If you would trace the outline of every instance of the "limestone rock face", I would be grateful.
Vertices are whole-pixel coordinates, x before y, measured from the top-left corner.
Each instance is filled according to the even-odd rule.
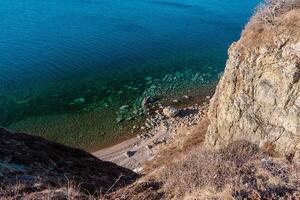
[[[254,18],[246,27],[240,40],[232,45],[229,50],[229,58],[226,65],[225,71],[218,85],[214,96],[211,101],[209,111],[210,125],[206,137],[206,144],[218,147],[224,146],[233,141],[240,140],[247,140],[262,146],[267,145],[273,145],[276,151],[286,154],[293,154],[300,150],[300,9],[286,12],[275,18],[271,24],[267,24]]]

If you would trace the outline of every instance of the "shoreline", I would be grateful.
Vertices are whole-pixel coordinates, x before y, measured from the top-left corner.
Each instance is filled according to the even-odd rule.
[[[178,103],[176,107],[179,111],[178,115],[171,117],[164,116],[163,112],[159,111],[154,115],[147,116],[146,123],[154,123],[155,125],[147,129],[142,130],[135,136],[119,143],[93,152],[93,155],[102,160],[109,161],[130,169],[139,173],[143,171],[143,167],[145,163],[155,158],[155,157],[162,147],[170,143],[182,134],[188,134],[196,127],[206,114],[208,107],[209,101],[211,97],[202,95],[201,97],[197,96],[190,99],[189,103],[183,104]]]
[[[87,152],[94,154],[95,152],[104,151],[107,149],[109,149],[122,144],[124,142],[129,141],[135,138],[139,135],[145,133],[143,132],[148,131],[143,129],[143,126],[147,120],[152,115],[146,115],[139,122],[131,124],[128,126],[125,125],[125,129],[127,129],[127,133],[121,134],[121,135],[117,137],[117,139],[110,143],[106,145],[101,146],[100,148],[93,148]],[[189,96],[189,98],[187,99],[183,97],[182,98],[179,102],[174,102],[170,99],[164,103],[164,107],[168,107],[169,106],[174,107],[180,110],[185,108],[192,107],[195,105],[200,105],[204,102],[207,101],[207,96],[212,96],[215,90],[216,85],[214,84],[210,84],[212,85],[206,85],[202,87],[201,88],[201,89],[197,94],[193,96]],[[179,100],[176,98],[172,99],[175,100]],[[148,129],[145,127],[144,125],[145,129]]]
[[[161,79],[156,79],[152,78],[152,84],[147,87],[138,97],[131,99],[124,94],[119,94],[117,99],[109,99],[107,106],[104,99],[100,101],[107,107],[101,107],[98,101],[94,102],[90,102],[84,95],[75,95],[79,97],[74,100],[69,100],[57,106],[62,106],[66,103],[76,101],[76,106],[82,108],[78,111],[70,112],[46,113],[39,115],[30,116],[5,126],[12,130],[33,133],[46,139],[61,143],[70,146],[83,149],[89,152],[93,152],[97,150],[110,147],[136,136],[140,131],[133,127],[139,126],[144,123],[145,116],[140,106],[144,97],[152,97],[157,98],[163,107],[172,106],[181,108],[187,105],[193,105],[196,100],[211,94],[210,90],[215,87],[216,80],[206,81],[202,82],[203,77],[197,73],[192,73],[188,69],[178,74],[170,74]],[[31,109],[33,100],[26,100],[25,104],[19,105],[20,108]],[[51,93],[52,97],[65,101],[58,93]],[[185,99],[181,97],[191,95],[192,99]],[[42,102],[38,105],[46,107]],[[181,102],[172,102],[179,99]],[[110,104],[114,102],[120,102],[117,104]],[[87,108],[93,108],[91,111]],[[122,109],[125,105],[126,109]],[[100,106],[98,111],[97,106]]]

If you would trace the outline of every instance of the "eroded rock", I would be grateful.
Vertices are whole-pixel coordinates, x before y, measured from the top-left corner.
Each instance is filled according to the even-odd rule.
[[[300,63],[299,46],[300,36],[299,32],[300,12],[291,11],[291,13],[287,13],[272,27],[262,24],[249,24],[245,30],[240,40],[232,45],[229,50],[229,58],[223,75],[217,87],[215,94],[211,100],[209,111],[210,125],[206,137],[206,144],[219,148],[236,140],[247,140],[257,144],[268,143],[274,146],[275,151],[288,155],[293,154],[298,155],[300,148],[300,83],[298,77]],[[292,17],[297,26],[290,26],[285,23],[285,20]],[[268,29],[268,31],[255,32],[252,27],[263,26],[264,30]]]

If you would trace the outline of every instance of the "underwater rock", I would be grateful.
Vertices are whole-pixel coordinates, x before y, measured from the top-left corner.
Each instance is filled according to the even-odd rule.
[[[153,96],[162,97],[166,95],[167,94],[174,94],[178,96],[181,96],[186,95],[185,92],[192,88],[197,88],[198,86],[202,86],[207,83],[211,80],[212,74],[208,73],[200,73],[193,70],[184,70],[186,71],[179,72],[172,74],[168,74],[163,77],[164,78],[158,79],[154,79],[152,84],[144,90],[143,96]]]
[[[153,83],[152,79],[151,81],[147,81],[146,84],[147,85],[151,85]]]
[[[138,91],[140,89],[137,87],[132,87],[131,89],[134,91]]]
[[[152,81],[152,77],[145,77],[144,80],[148,82],[148,81]]]
[[[148,109],[146,108],[151,104],[155,103],[157,100],[156,98],[147,96],[147,97],[144,98],[141,105],[144,111]]]
[[[27,100],[23,100],[17,101],[17,105],[24,105],[29,103],[30,99],[25,99]]]
[[[117,117],[119,118],[116,118],[116,122],[119,123],[120,123],[125,120],[125,119],[121,117]]]
[[[127,110],[131,107],[128,105],[124,105],[119,108],[121,112],[122,111]]]
[[[133,117],[129,117],[124,120],[129,121],[130,121],[134,119]]]
[[[69,104],[71,105],[75,105],[84,104],[86,101],[86,99],[82,97],[75,99]]]

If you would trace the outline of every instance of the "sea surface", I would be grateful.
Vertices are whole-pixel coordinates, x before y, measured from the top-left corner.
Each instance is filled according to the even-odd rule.
[[[0,0],[0,125],[15,130],[33,133],[55,141],[89,150],[96,149],[125,138],[133,125],[142,121],[143,115],[140,105],[144,96],[152,96],[163,100],[188,95],[194,95],[204,87],[214,84],[224,69],[229,45],[238,39],[245,24],[260,1],[255,0],[128,0]]]

